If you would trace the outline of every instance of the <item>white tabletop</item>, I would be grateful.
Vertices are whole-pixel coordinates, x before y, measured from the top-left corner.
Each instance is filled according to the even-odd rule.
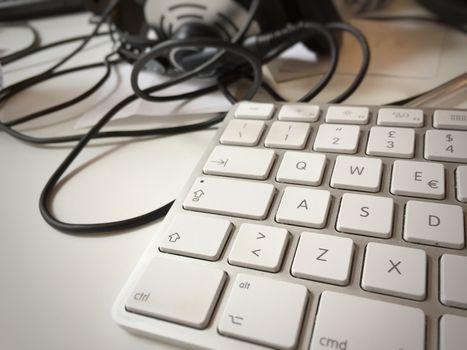
[[[46,224],[39,213],[38,201],[43,185],[70,150],[70,145],[41,147],[25,144],[0,133],[0,252],[0,349],[137,349],[172,348],[168,345],[131,334],[118,327],[111,317],[111,305],[160,223],[153,223],[143,228],[119,234],[79,236],[68,235],[58,232]],[[73,176],[64,179],[54,201],[54,212],[61,219],[72,222],[99,222],[126,218],[149,211],[175,198],[213,135],[215,130],[207,130],[182,135],[141,140],[118,140],[94,143],[83,152],[72,167]],[[0,109],[4,121],[75,95],[86,88],[102,69],[53,80],[40,85],[18,96]],[[77,117],[92,106],[85,102],[21,128],[36,135],[57,135],[74,132],[73,126]],[[87,24],[88,15],[73,15],[35,21],[46,42],[75,35],[88,33],[92,28]],[[50,61],[63,56],[72,45],[25,59],[3,68],[7,84],[45,69]],[[349,102],[370,104],[386,102],[383,88],[377,96],[374,89],[382,81],[372,77]],[[92,43],[89,49],[71,62],[67,66],[96,61],[110,49],[107,40],[101,38]],[[442,65],[439,75],[424,84],[418,84],[418,93],[458,74],[466,67],[456,66],[450,71]],[[29,34],[3,33],[13,48]],[[464,95],[451,106],[466,106],[467,100]],[[466,40],[455,33],[449,32],[452,40]],[[291,82],[284,84],[283,89],[290,89]],[[445,65],[456,59],[447,57]],[[335,81],[333,91],[340,91]]]

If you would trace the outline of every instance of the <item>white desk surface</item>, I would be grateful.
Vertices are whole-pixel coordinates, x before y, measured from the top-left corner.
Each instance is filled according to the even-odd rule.
[[[158,231],[159,222],[130,232],[105,236],[74,236],[57,232],[44,222],[38,210],[38,201],[43,185],[70,150],[70,145],[42,147],[25,144],[0,133],[0,267],[0,349],[137,349],[172,348],[171,346],[133,335],[118,327],[111,317],[111,304],[153,235]],[[213,129],[183,135],[142,140],[124,140],[95,143],[86,149],[72,167],[73,177],[64,179],[55,201],[54,211],[59,218],[73,222],[98,222],[125,218],[149,211],[175,198],[214,133]],[[58,79],[38,86],[22,94],[1,108],[4,121],[74,95],[86,88],[100,70],[96,70]],[[40,29],[46,42],[89,32],[91,27],[87,23],[88,15],[71,15],[32,22]],[[85,102],[22,128],[36,135],[60,135],[67,132],[75,132],[72,127],[76,117],[91,107]],[[50,61],[63,56],[73,45],[38,55],[4,67],[6,83],[10,83],[46,68]],[[81,54],[68,65],[97,61],[109,48],[104,39],[97,39],[85,53]],[[349,103],[385,103],[384,90],[376,99],[374,89],[377,80],[369,80]],[[420,92],[460,73],[465,67],[460,66],[450,71],[442,68],[439,76],[411,91]],[[21,40],[28,37],[26,33],[0,33],[0,43],[6,37],[12,47],[21,47]],[[450,106],[466,107],[467,99],[464,95]],[[462,40],[466,48],[466,40],[451,32],[451,39]],[[290,89],[291,83],[287,83],[285,88]]]

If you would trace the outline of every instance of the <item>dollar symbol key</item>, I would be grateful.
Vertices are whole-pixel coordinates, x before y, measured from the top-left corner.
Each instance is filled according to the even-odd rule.
[[[452,142],[453,140],[453,138],[451,134],[447,134],[446,137],[446,141],[448,142]]]

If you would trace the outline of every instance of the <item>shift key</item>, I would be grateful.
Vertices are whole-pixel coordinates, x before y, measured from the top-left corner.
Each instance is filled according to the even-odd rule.
[[[245,218],[263,220],[267,215],[275,192],[274,185],[259,182],[238,180],[213,177],[198,177],[186,197],[183,203],[184,209]]]
[[[349,350],[425,350],[425,315],[420,309],[406,306],[333,292],[326,291],[322,293],[315,324],[310,350],[344,349]]]

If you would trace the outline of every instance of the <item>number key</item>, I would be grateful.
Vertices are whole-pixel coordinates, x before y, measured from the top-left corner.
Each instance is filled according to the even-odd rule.
[[[344,153],[351,154],[357,151],[359,141],[360,127],[355,125],[322,124],[319,128],[313,148],[316,151],[325,152]]]
[[[385,156],[403,158],[413,158],[415,145],[415,133],[413,129],[403,128],[373,127],[370,132],[367,150],[367,154],[375,156]]]
[[[425,158],[429,160],[446,161],[467,163],[467,132],[459,131],[454,131],[446,130],[448,131],[436,130],[429,130],[426,132],[425,143]]]

